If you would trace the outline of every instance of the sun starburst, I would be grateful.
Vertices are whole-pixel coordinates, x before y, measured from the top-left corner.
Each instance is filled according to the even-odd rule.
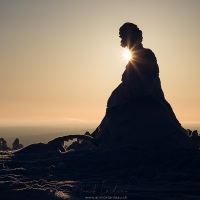
[[[132,55],[129,49],[125,49],[123,55],[124,58],[127,62],[131,60],[130,59],[132,58]]]

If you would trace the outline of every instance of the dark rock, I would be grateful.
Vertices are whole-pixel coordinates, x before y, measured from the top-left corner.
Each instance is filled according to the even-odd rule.
[[[152,146],[169,145],[173,144],[177,145],[190,147],[194,146],[189,137],[179,128],[173,125],[173,124],[167,113],[165,111],[161,104],[148,98],[143,99],[139,99],[131,102],[132,103],[122,105],[119,107],[113,108],[113,110],[109,110],[106,114],[100,125],[99,136],[97,139],[101,146],[119,145],[128,144],[133,144],[143,146]]]
[[[192,137],[198,137],[198,131],[196,130],[195,129],[192,133]]]
[[[188,133],[188,136],[191,136],[192,134],[192,130],[188,129],[186,129]]]
[[[4,138],[0,138],[0,150],[2,151],[6,151],[11,149],[7,146],[7,143],[5,139]]]
[[[23,148],[23,145],[19,143],[19,139],[17,138],[16,138],[13,143],[12,150],[17,150]]]
[[[194,130],[191,134],[191,138],[194,143],[196,146],[196,147],[200,148],[200,137],[197,130]]]
[[[44,154],[49,153],[55,152],[53,153],[65,152],[66,150],[64,146],[64,142],[67,141],[77,139],[78,144],[80,140],[81,141],[87,141],[91,143],[89,144],[93,143],[93,145],[97,145],[93,137],[92,137],[88,135],[69,135],[67,136],[59,137],[52,140],[47,143],[48,144],[42,143],[38,143],[29,145],[19,150],[14,152],[14,154],[42,154],[40,155]],[[67,149],[68,150],[71,148]],[[82,147],[81,149],[83,149]]]

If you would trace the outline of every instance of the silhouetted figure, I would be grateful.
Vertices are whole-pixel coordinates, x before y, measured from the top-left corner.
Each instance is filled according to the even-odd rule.
[[[13,143],[12,148],[12,150],[17,150],[23,148],[23,145],[19,143],[19,139],[17,138],[16,138]]]
[[[171,145],[187,146],[189,148],[194,148],[194,145],[186,130],[181,125],[177,119],[170,105],[166,100],[162,90],[159,75],[159,69],[156,58],[153,52],[149,49],[144,48],[142,44],[143,37],[142,36],[142,32],[135,24],[129,23],[125,23],[119,30],[119,36],[121,39],[121,46],[130,50],[132,57],[128,63],[122,77],[121,82],[117,88],[112,93],[108,100],[106,112],[105,116],[99,126],[91,135],[96,139],[98,144],[103,147],[105,146],[131,144],[142,146]]]
[[[121,39],[121,46],[125,48],[126,47],[131,51],[132,57],[128,63],[124,72],[122,76],[122,83],[114,90],[109,99],[107,104],[108,110],[115,106],[119,106],[121,104],[126,103],[135,99],[135,98],[148,97],[152,98],[158,101],[163,105],[168,113],[174,124],[181,126],[175,115],[170,105],[166,100],[163,93],[159,76],[159,69],[156,58],[153,52],[149,49],[144,48],[142,44],[143,37],[142,36],[142,32],[135,24],[129,23],[125,23],[119,30],[119,36]]]

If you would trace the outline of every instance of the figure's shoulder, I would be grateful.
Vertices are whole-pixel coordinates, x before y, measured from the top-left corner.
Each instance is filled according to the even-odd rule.
[[[150,58],[156,59],[156,57],[154,53],[151,49],[145,48],[144,47],[144,51],[145,55],[149,57]]]
[[[143,51],[143,55],[146,61],[147,62],[149,63],[147,64],[156,65],[157,65],[157,60],[155,55],[151,49],[144,48]]]

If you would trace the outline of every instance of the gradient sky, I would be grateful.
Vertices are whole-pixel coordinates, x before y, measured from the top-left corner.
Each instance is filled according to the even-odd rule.
[[[121,25],[126,22],[135,22],[143,32],[143,44],[145,48],[150,48],[156,55],[160,69],[160,76],[162,85],[166,98],[172,106],[180,122],[200,122],[200,4],[200,0],[31,0],[0,0],[0,103],[0,124],[33,121],[57,121],[78,120],[100,122],[105,112],[107,100],[111,93],[119,84],[126,64],[122,56],[123,50],[120,46],[120,41],[118,30]]]

